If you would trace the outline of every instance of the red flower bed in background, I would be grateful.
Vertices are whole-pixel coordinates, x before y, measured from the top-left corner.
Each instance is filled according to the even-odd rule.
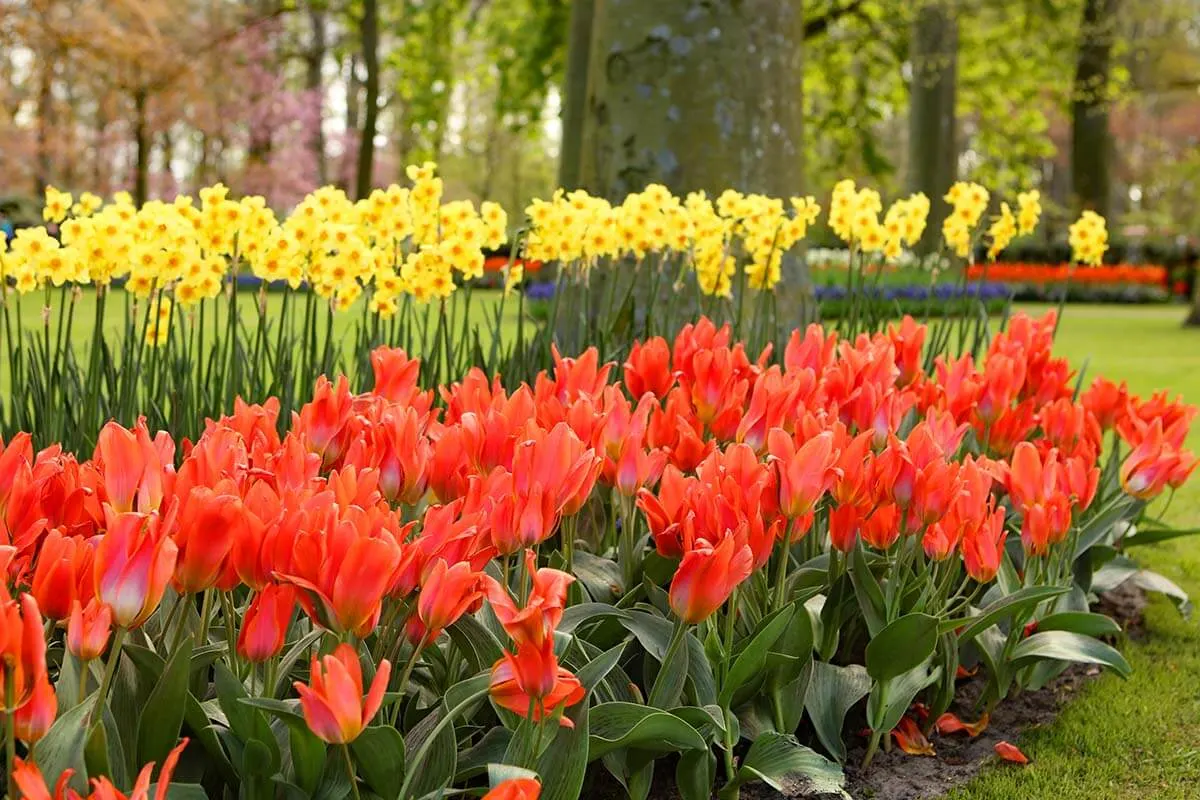
[[[1161,286],[1167,286],[1167,271],[1164,267],[1151,265],[1104,265],[1096,267],[1071,267],[1067,264],[1054,265],[1021,263],[997,263],[988,265],[975,264],[967,268],[967,277],[971,280],[983,279],[998,282],[1047,284],[1060,283],[1069,280],[1074,283],[1098,285],[1118,285],[1135,284]]]

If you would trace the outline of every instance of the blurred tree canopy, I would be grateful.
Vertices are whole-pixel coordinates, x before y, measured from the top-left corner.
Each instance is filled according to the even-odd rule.
[[[1093,206],[1152,234],[1191,234],[1200,223],[1200,0],[743,0],[739,2],[596,0],[0,0],[0,195],[36,196],[46,183],[107,193],[126,188],[140,198],[170,195],[219,180],[285,208],[313,186],[332,181],[355,195],[400,177],[405,163],[438,160],[450,195],[501,200],[513,213],[560,182],[614,192],[655,179],[683,188],[763,187],[779,193],[823,192],[845,175],[892,193],[934,188],[950,176],[983,181],[1005,194],[1036,185],[1060,217]]]

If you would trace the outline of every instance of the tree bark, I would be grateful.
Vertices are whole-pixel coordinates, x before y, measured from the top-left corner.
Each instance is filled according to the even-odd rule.
[[[42,54],[39,73],[37,107],[37,164],[34,180],[34,195],[40,197],[53,178],[52,171],[52,159],[50,151],[50,131],[53,125],[53,103],[52,86],[54,74],[54,60],[52,54],[48,51]]]
[[[362,54],[365,70],[364,110],[357,165],[356,196],[361,199],[371,192],[373,162],[379,105],[378,22],[378,9],[377,0],[364,0],[361,26]]]
[[[1110,209],[1111,192],[1109,172],[1111,149],[1108,88],[1111,54],[1119,0],[1085,0],[1079,38],[1079,48],[1072,94],[1072,134],[1071,175],[1073,200],[1077,210],[1091,209],[1107,217]]]
[[[925,233],[918,247],[920,253],[935,251],[941,236],[942,222],[949,209],[942,197],[957,177],[956,96],[958,29],[953,0],[930,0],[917,9],[910,44],[910,60],[912,71],[910,90],[908,186],[911,192],[923,192],[931,201],[930,213]]]
[[[578,182],[616,199],[658,181],[679,194],[699,189],[714,193],[726,188],[786,196],[802,189],[802,53],[804,22],[801,3],[794,0],[745,0],[710,4],[696,0],[606,0],[597,46],[596,100],[589,112],[581,148],[595,151],[595,164],[584,168]]]
[[[562,127],[559,175],[559,185],[567,189],[580,188],[583,169],[583,143],[588,109],[592,99],[592,77],[594,73],[595,37],[603,17],[603,0],[573,0],[571,11],[567,57],[562,104]]]
[[[328,171],[323,123],[324,101],[324,87],[322,69],[326,52],[326,22],[324,9],[315,3],[310,5],[309,14],[312,36],[310,47],[306,55],[306,89],[316,98],[317,112],[316,124],[309,143],[316,164],[318,181],[322,186],[328,182]]]

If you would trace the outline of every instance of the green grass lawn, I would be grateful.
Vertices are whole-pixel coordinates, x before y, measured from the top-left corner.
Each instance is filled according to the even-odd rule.
[[[1146,612],[1147,638],[1121,646],[1135,671],[1128,682],[1108,674],[1088,684],[1052,725],[1025,733],[1017,742],[1033,762],[1027,767],[996,766],[948,797],[961,800],[1153,798],[1161,800],[1200,798],[1200,627],[1195,619],[1183,621],[1169,601],[1153,596]],[[1057,349],[1078,367],[1087,362],[1088,376],[1099,374],[1128,381],[1132,391],[1144,394],[1166,388],[1200,404],[1200,329],[1182,330],[1183,308],[1068,306],[1061,324]],[[1168,576],[1195,599],[1200,598],[1200,536],[1136,549],[1131,554],[1147,567]],[[1179,527],[1200,527],[1200,476],[1172,499],[1165,517]],[[1200,451],[1200,427],[1194,427],[1188,446]]]

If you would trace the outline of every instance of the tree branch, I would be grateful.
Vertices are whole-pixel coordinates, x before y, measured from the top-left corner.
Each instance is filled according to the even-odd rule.
[[[845,16],[856,12],[867,0],[852,0],[847,5],[831,9],[820,16],[805,22],[803,33],[804,41],[824,34],[832,25]]]

